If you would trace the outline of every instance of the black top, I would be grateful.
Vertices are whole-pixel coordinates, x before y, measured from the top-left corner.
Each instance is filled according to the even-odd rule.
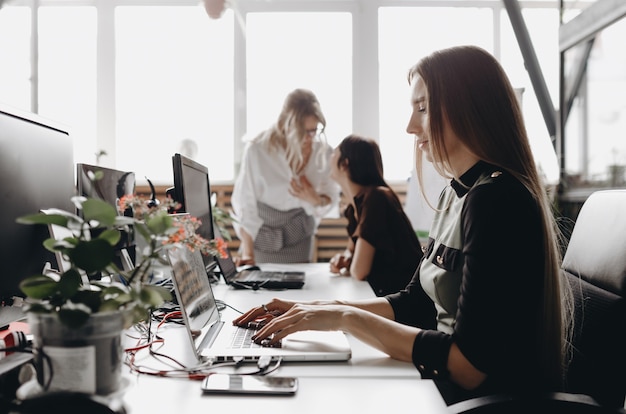
[[[347,231],[355,244],[360,237],[372,245],[375,249],[371,270],[367,277],[367,280],[377,296],[382,296],[400,291],[405,288],[411,279],[423,254],[416,234],[397,197],[390,188],[381,186],[377,187],[367,187],[354,198],[358,219],[356,218],[353,206],[349,204],[344,214],[348,220]]]
[[[460,388],[449,382],[445,386],[453,390],[452,395],[443,395],[450,402],[470,396],[502,391],[509,392],[546,388],[539,365],[541,316],[545,259],[540,212],[536,201],[518,180],[506,172],[480,161],[460,178],[462,184],[453,180],[440,197],[440,211],[436,213],[424,259],[406,290],[387,297],[394,310],[397,321],[415,325],[431,330],[423,331],[415,339],[413,360],[424,378],[445,379],[447,358],[450,345],[454,341],[473,365],[488,375],[487,381],[473,393],[465,394]]]

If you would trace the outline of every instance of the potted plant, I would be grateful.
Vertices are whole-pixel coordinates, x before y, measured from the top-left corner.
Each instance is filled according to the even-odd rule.
[[[226,243],[221,239],[207,240],[195,233],[201,222],[195,218],[186,214],[170,215],[166,212],[175,203],[169,199],[159,203],[136,196],[125,196],[119,201],[118,210],[102,200],[77,196],[72,199],[80,213],[52,210],[19,218],[20,223],[62,227],[68,237],[46,239],[43,244],[48,250],[61,253],[70,268],[60,274],[39,274],[26,278],[20,286],[26,297],[25,309],[33,339],[38,382],[44,389],[76,391],[104,395],[114,393],[120,387],[122,358],[121,335],[123,330],[149,317],[149,312],[171,298],[171,292],[166,288],[149,283],[155,265],[169,266],[165,253],[170,248],[183,245],[206,254],[225,256]],[[124,232],[133,232],[144,240],[145,250],[137,254],[138,258],[135,266],[124,270],[114,264],[115,248]],[[120,214],[131,209],[133,214],[127,216]],[[97,280],[96,275],[107,276]]]

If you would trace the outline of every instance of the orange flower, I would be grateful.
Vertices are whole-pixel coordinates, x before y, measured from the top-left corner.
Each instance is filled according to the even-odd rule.
[[[224,239],[220,238],[216,238],[215,241],[217,246],[216,247],[219,253],[221,258],[226,258],[227,256],[227,252],[228,246]]]

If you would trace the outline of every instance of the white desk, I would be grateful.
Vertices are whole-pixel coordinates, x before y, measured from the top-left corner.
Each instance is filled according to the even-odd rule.
[[[202,395],[199,382],[180,380],[140,377],[125,395],[126,411],[130,414],[169,413],[186,414],[231,413],[235,414],[256,413],[288,414],[293,413],[303,414],[338,413],[346,414],[357,413],[363,414],[374,413],[425,413],[429,414],[448,413],[446,406],[433,382],[429,380],[365,378],[351,378],[347,380],[323,378],[299,377],[299,388],[295,396]]]
[[[302,289],[291,289],[278,291],[262,290],[235,289],[221,283],[214,287],[216,298],[220,299],[241,311],[246,311],[252,307],[266,303],[275,297],[298,301],[321,299],[334,299],[355,300],[373,298],[374,294],[368,283],[353,278],[331,274],[327,263],[311,263],[310,264],[282,265],[277,264],[261,266],[264,270],[287,270],[296,267],[306,271],[306,282]],[[351,360],[346,362],[312,363],[285,363],[281,369],[281,375],[292,376],[336,376],[340,377],[351,376],[402,377],[416,379],[420,378],[419,372],[412,364],[395,360],[391,358],[386,354],[348,335],[353,352]],[[228,321],[236,316],[235,312],[226,310],[224,314],[224,320]]]
[[[161,378],[142,375],[130,377],[130,383],[124,395],[127,408],[131,414],[148,412],[151,407],[159,412],[196,413],[203,407],[213,410],[221,408],[233,410],[237,412],[270,409],[274,412],[291,412],[296,410],[300,413],[319,412],[337,412],[347,408],[351,412],[372,412],[397,409],[432,413],[445,412],[445,404],[432,381],[420,379],[419,372],[412,364],[398,361],[348,335],[353,351],[351,360],[344,362],[312,363],[283,363],[279,369],[270,375],[294,376],[299,378],[300,386],[295,396],[249,396],[203,395],[200,390],[200,383],[196,381]],[[366,299],[374,296],[369,284],[346,277],[330,274],[327,263],[261,266],[264,270],[301,268],[308,274],[304,288],[281,291],[234,289],[221,282],[214,287],[215,297],[242,311],[267,302],[274,297],[296,300],[325,299]],[[195,360],[185,331],[179,326],[168,326],[162,333],[166,339],[166,344],[162,351],[186,364],[194,364]],[[224,312],[226,322],[237,313],[231,310]],[[141,363],[147,363],[148,356]]]

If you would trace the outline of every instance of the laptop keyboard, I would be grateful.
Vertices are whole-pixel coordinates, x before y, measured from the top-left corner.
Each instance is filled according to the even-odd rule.
[[[280,272],[273,272],[253,270],[248,272],[242,277],[241,281],[250,282],[260,282],[268,280],[271,281],[281,281],[284,277],[284,273]]]
[[[233,332],[233,336],[230,348],[235,349],[256,348],[265,347],[280,348],[282,343],[278,342],[277,344],[271,345],[269,343],[269,339],[263,340],[260,344],[255,342],[251,337],[258,331],[254,329],[250,329],[239,327]]]
[[[257,332],[253,329],[239,328],[234,331],[234,332],[231,344],[231,348],[239,349],[246,348],[257,348],[262,346],[256,343],[252,340],[252,336]]]

